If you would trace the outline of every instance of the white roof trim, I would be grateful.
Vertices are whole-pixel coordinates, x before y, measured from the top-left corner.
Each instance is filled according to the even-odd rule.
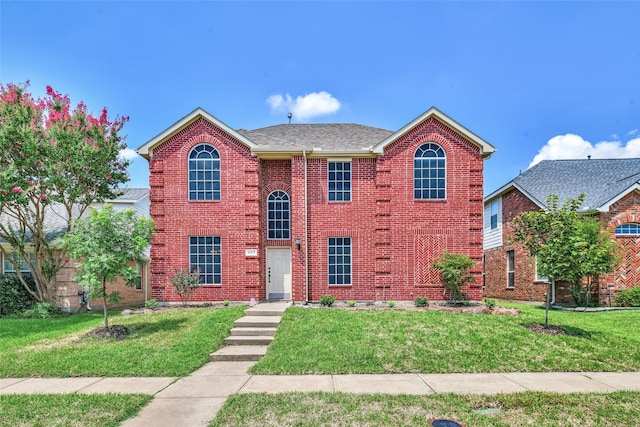
[[[227,125],[203,109],[199,107],[156,136],[141,146],[136,151],[143,157],[148,158],[152,156],[152,152],[155,147],[181,130],[188,125],[194,122],[199,118],[203,118],[241,142],[250,148],[254,149],[257,145],[238,133]]]
[[[541,208],[545,208],[546,204],[538,200],[516,183],[512,181],[506,184],[484,198],[484,205],[488,204],[493,199],[500,197],[509,191],[513,189],[517,189],[522,193],[530,200],[534,203]]]
[[[483,158],[488,158],[496,149],[496,148],[448,116],[443,113],[435,107],[431,107],[427,111],[384,140],[373,147],[373,151],[378,154],[383,154],[385,148],[392,143],[407,133],[419,124],[429,118],[434,117],[445,124],[449,127],[469,140],[479,147]]]
[[[640,183],[637,182],[611,199],[597,208],[598,211],[603,212],[608,212],[611,206],[611,205],[615,203],[633,191],[636,191],[640,193]]]

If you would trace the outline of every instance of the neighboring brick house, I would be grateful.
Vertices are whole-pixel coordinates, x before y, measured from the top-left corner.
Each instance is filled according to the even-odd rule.
[[[640,285],[640,159],[609,159],[603,160],[585,159],[581,160],[553,160],[543,161],[532,167],[502,187],[485,197],[484,220],[484,293],[487,297],[544,302],[547,280],[537,276],[535,262],[522,245],[511,242],[512,232],[512,220],[522,212],[541,209],[545,205],[547,197],[551,194],[558,195],[560,204],[569,198],[576,198],[584,192],[585,198],[580,212],[596,214],[611,235],[623,248],[622,264],[614,273],[602,278],[593,293],[601,305],[614,303],[616,291]],[[573,303],[568,284],[559,283],[551,293],[551,300],[558,303]]]
[[[234,130],[199,107],[137,150],[150,163],[151,213],[157,227],[151,250],[151,285],[154,299],[169,303],[178,301],[166,278],[176,268],[199,269],[204,286],[196,291],[193,302],[230,300],[239,301],[274,299],[315,302],[324,294],[333,294],[338,300],[410,300],[422,295],[434,300],[444,300],[442,284],[430,264],[444,251],[466,254],[478,262],[472,271],[479,281],[468,288],[471,299],[481,299],[483,162],[495,148],[433,107],[396,132],[355,124],[284,124],[253,130]]]
[[[74,268],[75,264],[73,260],[69,261],[59,272],[56,277],[54,301],[63,311],[74,312],[80,308],[80,299],[78,293],[83,290],[82,286],[73,280],[75,273]],[[135,285],[129,288],[121,279],[109,286],[109,291],[117,290],[123,298],[121,305],[142,304],[148,299],[149,267],[147,263],[146,265],[136,265],[139,277]],[[138,215],[149,217],[149,190],[145,188],[116,189],[118,196],[114,199],[105,202],[112,204],[115,210],[133,209]],[[67,220],[67,215],[65,210],[52,204],[46,218],[45,230],[51,239],[66,232]],[[15,274],[16,270],[12,263],[0,254],[0,260],[3,274]],[[90,300],[91,307],[102,308],[101,300]],[[29,273],[29,268],[25,261],[21,261],[22,272]],[[94,207],[100,208],[102,204],[97,202]],[[6,242],[0,242],[4,246],[10,250]]]

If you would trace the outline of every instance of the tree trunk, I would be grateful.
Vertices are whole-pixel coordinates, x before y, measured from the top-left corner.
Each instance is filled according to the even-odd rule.
[[[551,286],[551,282],[547,282],[546,304],[545,315],[545,328],[549,327],[548,326],[549,310],[550,300]],[[552,282],[556,282],[554,278],[552,278]]]
[[[105,329],[108,331],[109,326],[108,323],[107,298],[106,293],[106,281],[103,277],[102,284],[103,304],[104,321]]]

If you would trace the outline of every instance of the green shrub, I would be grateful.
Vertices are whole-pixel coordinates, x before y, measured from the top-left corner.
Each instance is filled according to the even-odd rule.
[[[496,304],[496,301],[491,299],[485,299],[484,301],[486,306],[489,311],[491,311],[495,308]]]
[[[453,303],[461,301],[467,301],[469,298],[467,292],[463,290],[463,286],[467,283],[475,281],[475,277],[470,274],[469,270],[475,263],[469,256],[462,254],[455,254],[443,252],[442,257],[432,264],[432,267],[438,270],[441,278],[445,286],[445,290],[449,293],[449,302]]]
[[[388,304],[389,307],[392,308],[396,306],[396,305],[395,301],[389,301]]]
[[[425,297],[416,297],[414,301],[414,305],[417,307],[427,307],[429,304],[428,299]]]
[[[150,309],[152,310],[157,308],[158,307],[158,303],[157,300],[154,299],[150,299],[145,302],[145,308]]]
[[[49,302],[40,302],[35,304],[33,308],[25,310],[22,314],[22,317],[29,318],[46,318],[55,317],[59,315],[60,313],[59,309],[53,304]]]
[[[640,307],[640,285],[635,287],[631,288],[620,291],[617,292],[615,296],[616,305],[620,307]]]
[[[222,303],[222,305],[226,307],[229,306],[230,303],[229,300],[224,300]]]
[[[335,298],[333,295],[329,294],[325,294],[320,297],[320,304],[323,306],[329,307],[330,306],[335,302]]]
[[[348,306],[351,307],[355,307],[356,305],[356,301],[348,301]]]
[[[0,318],[7,316],[19,314],[30,308],[35,304],[35,300],[24,287],[15,274],[5,274],[0,276]],[[28,282],[35,288],[33,281],[30,276],[25,276]]]

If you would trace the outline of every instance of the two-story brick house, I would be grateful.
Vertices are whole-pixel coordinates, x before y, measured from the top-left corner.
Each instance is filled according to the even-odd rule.
[[[466,254],[478,262],[473,271],[478,280],[467,289],[472,299],[481,299],[483,161],[496,149],[489,144],[433,107],[396,132],[355,124],[284,124],[253,130],[234,130],[199,107],[139,148],[138,152],[150,161],[151,213],[157,227],[151,250],[151,282],[153,297],[164,303],[178,301],[166,278],[176,267],[198,270],[204,286],[196,291],[192,301],[250,300],[279,299],[316,302],[322,294],[332,294],[340,300],[409,300],[421,295],[433,300],[446,299],[437,273],[430,265],[444,251]]]
[[[594,297],[602,304],[611,304],[615,299],[615,291],[640,285],[640,159],[581,159],[577,160],[549,160],[538,163],[486,197],[484,204],[485,295],[489,297],[518,300],[545,301],[547,278],[537,276],[535,261],[523,246],[511,241],[513,219],[523,212],[540,209],[545,206],[547,197],[551,194],[558,195],[560,203],[570,198],[576,198],[584,192],[585,198],[579,213],[597,215],[610,234],[620,245],[623,251],[619,268],[613,273],[601,278],[600,286],[594,290]],[[573,303],[568,284],[558,283],[549,296],[554,303]]]

